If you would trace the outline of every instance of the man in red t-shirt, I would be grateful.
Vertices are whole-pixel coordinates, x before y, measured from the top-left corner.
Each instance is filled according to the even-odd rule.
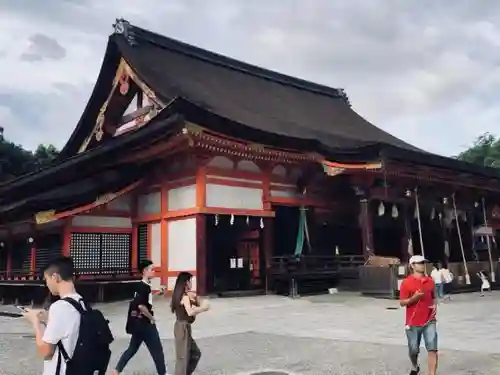
[[[436,326],[436,315],[435,284],[431,277],[425,275],[425,264],[427,261],[423,256],[415,255],[410,258],[409,263],[412,273],[403,280],[400,289],[400,305],[406,308],[406,325],[405,327],[408,344],[409,354],[412,365],[412,369],[410,375],[418,375],[420,370],[418,363],[419,350],[422,337],[428,354],[428,375],[435,375],[437,370],[438,354],[438,336]]]

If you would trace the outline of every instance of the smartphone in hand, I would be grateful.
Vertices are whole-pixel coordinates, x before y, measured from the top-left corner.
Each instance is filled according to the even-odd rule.
[[[28,312],[27,308],[23,307],[25,306],[16,305],[15,307],[20,310],[20,311],[24,313]]]

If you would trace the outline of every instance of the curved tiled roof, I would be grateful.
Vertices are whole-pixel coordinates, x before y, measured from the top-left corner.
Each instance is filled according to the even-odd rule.
[[[331,88],[268,70],[239,61],[159,35],[135,26],[128,26],[127,35],[133,35],[133,43],[122,34],[112,36],[122,55],[140,76],[157,94],[167,101],[180,97],[216,114],[254,128],[281,135],[307,139],[315,139],[332,148],[352,147],[364,144],[383,143],[411,150],[419,149],[395,137],[372,124],[359,115],[350,107],[342,90]]]

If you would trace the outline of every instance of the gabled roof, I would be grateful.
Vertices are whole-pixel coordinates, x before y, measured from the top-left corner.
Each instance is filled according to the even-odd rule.
[[[216,114],[242,124],[271,133],[305,139],[321,140],[326,146],[334,148],[347,148],[380,142],[412,150],[418,149],[380,129],[360,116],[351,108],[343,91],[271,71],[230,58],[154,33],[122,20],[118,22],[120,32],[110,36],[102,68],[92,96],[75,131],[62,151],[62,158],[75,153],[83,137],[87,136],[95,122],[99,108],[109,91],[120,57],[124,58],[141,78],[165,103],[180,97]]]
[[[120,59],[124,58],[134,71],[167,106],[163,111],[180,114],[188,120],[210,128],[215,131],[259,143],[308,152],[317,152],[340,161],[356,161],[384,157],[477,174],[494,178],[500,178],[500,170],[478,166],[426,152],[395,137],[372,124],[356,113],[350,106],[343,90],[328,87],[261,68],[172,39],[130,24],[124,20],[116,20],[115,33],[110,36],[100,74],[89,102],[74,132],[61,153],[61,160],[75,155],[80,145],[94,128],[99,110],[110,91]]]
[[[207,110],[245,125],[277,134],[300,138],[320,140],[330,147],[350,147],[362,144],[381,142],[408,149],[416,148],[380,129],[357,114],[347,102],[343,91],[281,74],[239,61],[153,33],[141,28],[125,24],[126,33],[113,36],[120,52],[139,75],[151,88],[167,102],[177,97],[182,97]]]

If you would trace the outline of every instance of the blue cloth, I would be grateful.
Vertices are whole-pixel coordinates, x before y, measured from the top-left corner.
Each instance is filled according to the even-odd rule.
[[[423,326],[406,326],[406,334],[408,343],[408,347],[410,356],[419,354],[420,345],[423,337],[424,343],[427,351],[438,351],[438,337],[436,321],[432,321]]]

